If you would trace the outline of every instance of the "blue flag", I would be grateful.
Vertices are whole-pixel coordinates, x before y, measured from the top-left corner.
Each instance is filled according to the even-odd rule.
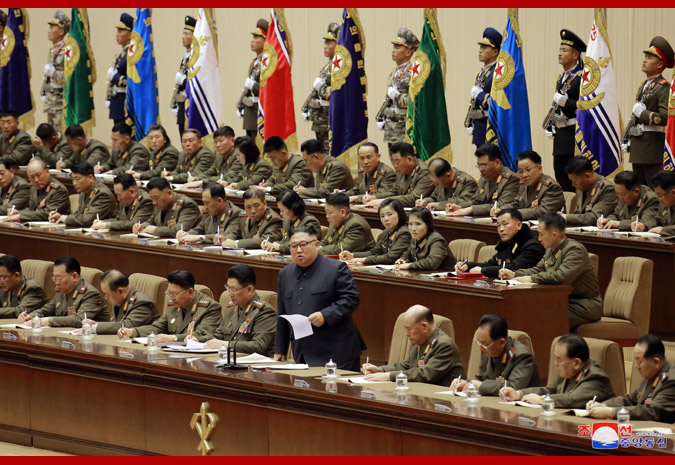
[[[19,114],[22,129],[28,129],[34,125],[34,109],[30,84],[30,64],[26,46],[28,34],[28,18],[25,9],[19,8],[9,8],[7,21],[1,41],[0,54],[0,111],[13,111]]]
[[[339,32],[337,43],[332,61],[331,80],[331,89],[329,111],[329,137],[332,156],[338,157],[350,167],[355,166],[358,159],[356,152],[359,144],[367,140],[367,127],[368,123],[367,104],[367,81],[364,64],[365,41],[357,10],[352,8],[344,8],[343,23]]]
[[[519,34],[518,13],[517,9],[509,8],[508,19],[501,50],[498,57],[494,72],[488,116],[488,123],[486,137],[486,142],[498,145],[501,151],[504,165],[513,171],[517,170],[516,157],[520,152],[532,149],[528,96],[522,54],[522,42]]]
[[[132,32],[127,61],[127,98],[126,102],[127,118],[131,120],[135,129],[135,139],[139,141],[145,139],[150,126],[159,122],[159,108],[157,75],[152,34],[152,10],[147,8],[138,8],[136,21]]]

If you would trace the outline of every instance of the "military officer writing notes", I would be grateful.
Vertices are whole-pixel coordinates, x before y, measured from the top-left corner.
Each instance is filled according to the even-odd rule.
[[[32,142],[34,146],[34,156],[43,160],[51,167],[55,167],[58,169],[62,169],[66,167],[66,160],[72,159],[74,151],[70,148],[67,137],[59,132],[50,124],[44,122],[37,127],[35,136],[32,137]]]
[[[349,197],[343,193],[333,193],[327,197],[325,208],[326,218],[330,226],[321,242],[321,246],[319,253],[325,255],[337,255],[345,250],[357,252],[368,250],[375,246],[375,242],[368,222],[361,216],[350,211],[350,206]]]
[[[576,189],[576,206],[574,211],[566,214],[558,212],[565,220],[568,225],[577,225],[594,226],[601,217],[606,217],[613,213],[617,205],[617,199],[614,187],[610,180],[595,172],[590,160],[582,156],[575,156],[568,164],[566,171],[571,182]]]
[[[135,180],[130,174],[123,173],[118,175],[114,179],[114,192],[118,202],[119,206],[116,216],[108,218],[95,220],[91,229],[107,229],[121,231],[131,231],[134,224],[148,220],[153,213],[153,208],[152,199],[146,190],[140,190]]]
[[[637,174],[632,171],[623,171],[614,176],[614,187],[618,203],[613,213],[607,217],[598,219],[597,226],[606,229],[618,229],[622,231],[642,231],[656,226],[656,217],[659,212],[659,202],[657,196],[648,186],[640,184]]]
[[[131,40],[131,33],[133,29],[134,19],[132,16],[126,13],[122,13],[120,17],[120,22],[116,27],[116,41],[123,48],[116,56],[113,65],[107,70],[107,79],[108,83],[106,101],[106,105],[109,109],[109,117],[115,123],[126,122],[126,115],[125,111],[126,105],[127,79],[127,57]]]
[[[483,66],[476,77],[474,85],[471,89],[471,99],[468,112],[465,121],[465,126],[469,135],[472,135],[472,142],[477,147],[485,143],[487,121],[493,75],[499,53],[502,40],[502,35],[494,28],[489,27],[484,30],[482,39],[478,42],[479,46],[478,60],[483,64]]]
[[[430,160],[428,174],[429,178],[436,187],[430,195],[425,198],[415,200],[415,206],[420,206],[425,207],[432,211],[437,210],[445,211],[447,205],[454,203],[460,205],[469,205],[476,192],[477,186],[475,179],[470,175],[456,168],[451,166],[447,160],[440,158]]]
[[[222,238],[234,240],[240,237],[240,221],[241,209],[233,204],[230,200],[227,200],[223,186],[216,183],[208,183],[202,191],[202,200],[204,207],[202,218],[198,225],[189,230],[177,231],[176,238],[182,243],[192,243],[196,242],[214,243],[218,243],[224,239]]]
[[[351,316],[361,300],[352,275],[347,265],[343,262],[319,254],[319,242],[316,229],[310,225],[296,227],[291,231],[289,247],[294,263],[286,266],[279,272],[278,287],[278,316],[296,314],[307,316],[313,330],[312,335],[299,339],[292,338],[291,328],[286,320],[279,318],[277,322],[274,351],[274,360],[285,360],[290,342],[294,360],[298,363],[305,363],[311,366],[324,366],[331,358],[340,369],[359,371],[361,351],[367,348]]]
[[[0,159],[0,215],[6,216],[13,215],[23,209],[28,207],[30,199],[30,185],[26,180],[14,173],[15,167],[5,159]]]
[[[15,257],[11,255],[4,255],[0,257],[0,318],[16,318],[22,313],[30,313],[40,308],[49,301],[46,294],[38,282],[23,275],[20,261]]]
[[[308,187],[313,185],[313,177],[311,172],[308,168],[304,159],[301,155],[290,153],[285,143],[281,137],[273,136],[267,139],[264,144],[263,150],[267,155],[273,165],[273,169],[272,176],[258,185],[250,185],[251,188],[264,190],[274,196],[278,195],[285,190],[300,186]]]
[[[360,169],[357,177],[356,184],[352,189],[346,192],[352,203],[367,203],[376,198],[375,195],[379,194],[383,196],[392,191],[396,178],[396,173],[391,167],[380,161],[381,156],[378,146],[371,142],[364,142],[359,146],[357,150]]]
[[[186,123],[185,103],[187,96],[186,90],[190,59],[192,54],[192,45],[196,23],[196,19],[190,16],[185,16],[184,21],[184,28],[182,34],[182,45],[185,49],[185,54],[181,61],[179,70],[176,74],[175,85],[170,105],[173,114],[176,118],[180,136],[182,135],[187,126]]]
[[[675,236],[675,172],[662,170],[655,175],[652,180],[654,191],[661,204],[655,222],[657,225],[648,231],[659,234],[663,236]],[[646,229],[646,225],[638,225],[637,231],[641,231]]]
[[[0,114],[0,130],[3,132],[0,135],[0,156],[7,159],[9,162],[20,166],[27,165],[30,160],[33,147],[31,140],[31,136],[23,130],[19,128],[19,114],[13,111],[2,111]]]
[[[257,124],[261,66],[262,55],[269,25],[268,20],[260,19],[256,22],[256,27],[252,34],[250,49],[257,55],[250,63],[247,77],[244,84],[244,89],[236,105],[238,117],[243,118],[243,128],[250,139],[255,140],[257,132]]]
[[[372,381],[395,381],[396,376],[402,371],[411,382],[420,382],[448,386],[452,380],[461,376],[465,378],[465,372],[459,351],[454,341],[443,331],[435,326],[433,315],[430,309],[421,305],[414,305],[405,312],[403,321],[406,335],[412,345],[408,359],[397,363],[378,367],[374,365],[367,363],[362,366],[362,371],[366,374],[365,379]]]
[[[531,220],[539,218],[546,213],[557,212],[565,205],[564,195],[561,186],[549,176],[543,173],[540,155],[533,151],[524,151],[517,156],[518,174],[521,180],[517,195],[513,202],[512,207],[519,210],[524,220]]]
[[[41,96],[44,106],[44,111],[47,115],[48,123],[60,132],[61,130],[63,114],[63,102],[64,65],[66,50],[66,45],[64,39],[70,28],[71,21],[63,11],[57,9],[53,19],[49,21],[48,39],[52,44],[48,54],[48,60],[44,67],[44,71],[43,82],[41,90]]]
[[[311,139],[302,143],[301,148],[302,154],[307,166],[314,175],[314,187],[306,187],[302,185],[294,186],[293,189],[303,198],[325,198],[329,195],[337,190],[346,191],[353,188],[355,183],[349,168],[345,163],[338,159],[330,156],[324,151],[323,147],[319,141],[315,139]]]
[[[150,180],[147,186],[154,208],[152,215],[145,222],[135,222],[131,232],[138,234],[142,232],[163,237],[176,237],[177,232],[181,230],[186,231],[192,228],[199,223],[200,215],[199,207],[194,200],[187,196],[175,193],[165,178],[157,177]]]
[[[65,131],[65,137],[67,145],[64,149],[61,146],[61,140],[55,131],[51,134],[48,134],[48,139],[41,140],[43,146],[41,151],[45,151],[46,146],[52,154],[51,159],[56,160],[56,169],[72,168],[72,166],[82,161],[87,161],[93,166],[98,166],[106,163],[110,157],[110,153],[106,145],[102,142],[93,138],[87,137],[83,127],[79,125],[71,125]],[[67,156],[66,147],[70,152],[70,157]]]

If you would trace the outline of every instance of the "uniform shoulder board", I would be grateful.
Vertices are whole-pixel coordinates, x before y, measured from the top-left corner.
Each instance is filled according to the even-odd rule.
[[[552,183],[552,179],[550,177],[546,177],[543,182],[544,185],[547,186],[551,185]]]
[[[57,182],[55,181],[51,181],[49,185],[53,188],[55,189],[59,188],[59,186]]]
[[[508,179],[509,178],[514,174],[513,172],[509,170],[507,171],[505,170],[502,174],[503,177]]]
[[[272,212],[270,211],[265,214],[264,219],[269,220],[272,216]]]
[[[262,309],[264,307],[264,303],[260,301],[254,301],[253,304],[253,306],[259,309]]]
[[[248,215],[248,214],[245,210],[241,210],[243,211],[240,211],[239,216],[242,217],[247,217]]]
[[[377,172],[378,170],[378,173],[383,175],[386,174],[386,168],[383,164],[382,166],[378,167]]]
[[[658,82],[660,84],[665,85],[669,85],[669,83],[666,79],[662,78],[660,78]]]
[[[137,296],[134,296],[130,298],[129,301],[131,303],[133,303],[137,300]]]
[[[200,307],[207,307],[209,303],[209,300],[203,299],[205,300],[199,300],[198,305]]]
[[[82,294],[85,293],[87,288],[86,285],[83,285],[78,291],[78,293]]]
[[[181,198],[176,201],[176,205],[181,206],[183,206],[184,202],[184,200],[185,199]]]
[[[459,174],[461,175],[457,175],[455,179],[460,183],[463,184],[466,182],[466,177],[467,176]]]
[[[358,174],[363,174],[364,172],[364,170],[363,169],[359,169],[358,172]]]

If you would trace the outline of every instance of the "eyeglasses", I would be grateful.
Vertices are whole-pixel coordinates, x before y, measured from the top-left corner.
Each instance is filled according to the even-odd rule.
[[[527,167],[523,169],[518,169],[517,174],[521,175],[525,173],[529,174],[532,171],[538,167]]]
[[[493,163],[493,161],[490,161],[486,163],[480,163],[475,165],[475,167],[479,169],[479,170],[484,169],[486,169],[490,163]]]
[[[224,285],[224,287],[227,292],[231,294],[235,294],[240,291],[244,289],[246,288],[244,287],[237,289],[232,288],[227,286],[228,285]]]
[[[55,283],[59,282],[68,277],[70,275],[66,275],[62,276],[54,276],[52,277],[52,281]]]
[[[289,246],[290,250],[295,250],[298,248],[304,249],[308,247],[310,244],[314,244],[317,242],[315,241],[306,241],[304,242],[294,243],[290,243]]]
[[[188,289],[184,289],[182,292],[178,293],[177,294],[169,291],[164,292],[166,293],[164,294],[172,299],[174,299],[178,297],[184,293],[188,291]]]
[[[488,350],[489,347],[494,344],[495,341],[492,341],[490,344],[486,345],[483,344],[476,339],[473,340],[484,350]]]

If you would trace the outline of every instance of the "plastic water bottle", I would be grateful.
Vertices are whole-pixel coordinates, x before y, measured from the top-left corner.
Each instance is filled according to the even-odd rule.
[[[617,416],[618,424],[621,425],[627,425],[630,420],[630,415],[628,411],[625,407],[621,407],[621,409],[617,412]]]
[[[325,365],[326,374],[325,377],[328,378],[337,378],[337,367],[336,363],[331,360],[333,359],[330,359]]]
[[[158,349],[157,342],[157,337],[154,332],[153,330],[147,338],[147,344],[148,350],[149,350],[153,351]]]
[[[219,362],[225,363],[227,359],[228,348],[226,345],[222,345],[218,350],[218,356]]]
[[[35,332],[40,332],[42,329],[42,322],[40,317],[39,316],[35,316],[31,321],[32,330]]]
[[[464,391],[466,394],[466,401],[470,403],[474,403],[478,402],[478,390],[474,384],[470,382],[464,389]]]
[[[330,380],[326,382],[325,391],[331,393],[336,393],[337,391],[337,382],[333,380]]]
[[[400,391],[404,391],[409,389],[408,386],[408,379],[406,374],[405,374],[401,371],[396,376],[396,386],[395,390]]]
[[[543,410],[542,415],[548,416],[552,416],[555,415],[555,403],[553,399],[548,395],[547,395],[543,398],[542,403],[542,408]]]
[[[92,331],[92,327],[90,323],[86,321],[85,320],[82,324],[81,331],[82,336],[84,340],[89,340],[93,338]]]

